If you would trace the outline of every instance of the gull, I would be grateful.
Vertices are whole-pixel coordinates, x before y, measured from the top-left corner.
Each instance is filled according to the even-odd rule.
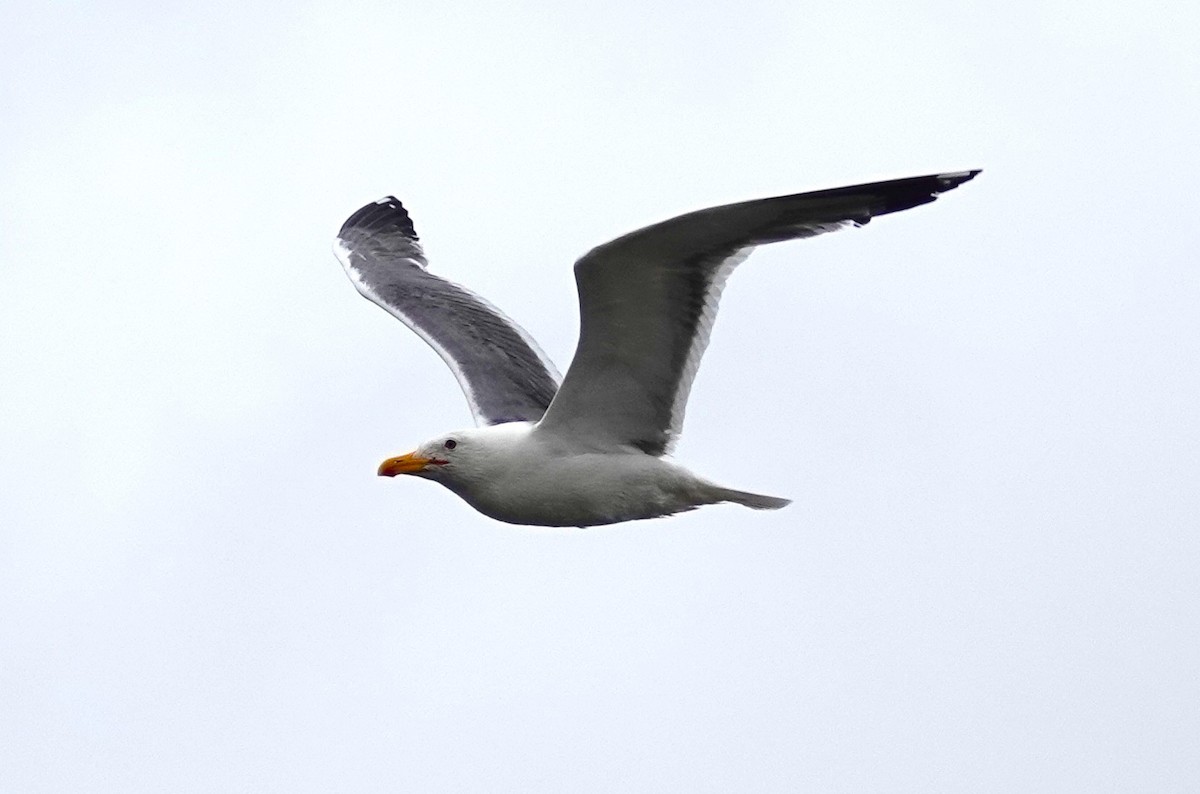
[[[477,426],[440,434],[407,454],[385,460],[378,468],[379,476],[412,475],[442,484],[484,515],[513,524],[584,527],[666,516],[725,501],[764,511],[785,507],[791,500],[722,487],[689,471],[667,455],[681,430],[688,396],[715,319],[720,295],[728,276],[758,245],[812,237],[934,201],[937,196],[975,178],[979,169],[892,180],[730,204],[696,211],[637,230],[592,249],[574,265],[580,310],[580,334],[574,358],[564,378],[521,327],[472,291],[431,273],[414,226],[402,203],[391,195],[358,209],[341,227],[333,249],[359,293],[403,322],[430,345],[451,368],[466,396]]]

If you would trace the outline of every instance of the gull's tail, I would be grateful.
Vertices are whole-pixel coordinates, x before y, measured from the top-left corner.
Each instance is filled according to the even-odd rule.
[[[719,487],[714,487],[714,494],[716,501],[736,503],[757,510],[775,510],[780,509],[790,504],[793,500]]]

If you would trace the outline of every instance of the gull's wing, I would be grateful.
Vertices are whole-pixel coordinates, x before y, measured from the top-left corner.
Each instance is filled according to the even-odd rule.
[[[910,178],[758,200],[701,210],[642,229],[595,248],[575,264],[581,319],[580,337],[574,359],[537,432],[573,438],[581,445],[601,449],[633,446],[653,455],[664,454],[680,431],[688,394],[707,343],[724,281],[757,245],[813,236],[933,201],[936,196],[974,178],[978,170]]]
[[[335,243],[335,253],[360,293],[405,323],[431,346],[451,368],[466,395],[477,424],[488,425],[514,421],[536,421],[541,418],[557,390],[559,377],[554,367],[527,333],[491,304],[465,288],[429,273],[426,260],[410,217],[397,199],[388,196],[355,212],[343,225]]]

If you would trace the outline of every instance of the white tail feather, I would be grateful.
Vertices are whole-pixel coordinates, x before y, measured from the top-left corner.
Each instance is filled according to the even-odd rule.
[[[715,495],[719,501],[736,503],[757,510],[775,510],[780,509],[790,504],[792,500],[783,498],[718,487],[715,491]]]

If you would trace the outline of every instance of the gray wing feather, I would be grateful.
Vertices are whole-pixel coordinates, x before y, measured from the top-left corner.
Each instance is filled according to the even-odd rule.
[[[933,201],[937,195],[974,178],[978,170],[910,178],[758,200],[696,211],[634,232],[593,249],[575,265],[581,316],[580,337],[575,356],[556,397],[539,425],[538,432],[553,433],[595,448],[636,447],[653,456],[666,453],[681,430],[687,398],[716,316],[720,294],[727,276],[758,245],[813,236]]]
[[[553,365],[527,333],[488,302],[464,287],[427,272],[427,262],[410,218],[399,201],[390,196],[357,210],[341,227],[334,251],[360,293],[408,325],[441,356],[453,371],[468,400],[477,424],[496,424],[514,421],[539,421],[556,392],[560,379]]]

